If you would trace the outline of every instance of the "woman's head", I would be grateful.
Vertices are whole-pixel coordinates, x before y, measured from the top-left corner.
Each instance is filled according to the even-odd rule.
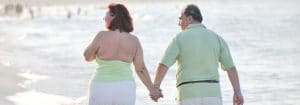
[[[189,24],[193,22],[197,22],[201,23],[203,19],[201,13],[199,9],[196,5],[190,4],[191,5],[187,5],[185,9],[183,10],[181,15],[179,19],[180,19],[179,25],[180,25],[182,29],[185,29]]]
[[[105,18],[104,18],[106,26],[108,29],[113,31],[118,29],[121,32],[132,32],[133,30],[132,18],[131,17],[126,7],[122,4],[115,4],[113,3],[108,5],[108,9],[109,9],[107,13],[106,14]]]

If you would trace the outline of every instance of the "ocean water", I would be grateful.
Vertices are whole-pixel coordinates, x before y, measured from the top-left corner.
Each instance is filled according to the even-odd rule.
[[[154,77],[155,69],[163,54],[166,47],[176,33],[180,32],[178,25],[178,18],[183,7],[187,4],[192,3],[197,4],[200,8],[204,17],[203,23],[209,28],[221,35],[229,43],[233,58],[238,69],[243,94],[247,105],[296,105],[300,104],[300,71],[297,64],[300,62],[300,29],[300,9],[298,0],[290,0],[284,1],[280,0],[248,1],[244,0],[240,1],[228,0],[223,1],[219,0],[204,0],[195,2],[164,2],[142,3],[131,2],[126,4],[134,20],[135,31],[132,34],[136,35],[141,41],[144,51],[144,57],[151,76]],[[104,26],[103,16],[107,10],[104,4],[93,4],[89,5],[77,5],[32,7],[36,15],[34,19],[30,19],[30,14],[25,13],[18,17],[14,17],[4,16],[0,17],[0,55],[1,63],[8,65],[17,67],[22,71],[19,75],[28,79],[19,85],[29,90],[7,98],[13,101],[18,105],[74,105],[77,103],[84,103],[86,99],[90,77],[94,71],[96,66],[95,62],[89,63],[84,61],[83,52],[85,48],[99,31],[105,29]],[[136,79],[137,85],[137,105],[174,105],[176,93],[175,82],[175,67],[172,66],[163,82],[162,86],[164,97],[157,103],[152,102],[148,96],[148,92],[139,79]],[[228,105],[232,104],[232,97],[233,91],[225,71],[220,70],[220,74],[224,105]]]

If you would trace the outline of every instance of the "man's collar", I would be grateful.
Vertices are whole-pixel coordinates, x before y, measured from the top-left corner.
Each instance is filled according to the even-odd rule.
[[[203,24],[199,23],[194,23],[196,24],[189,24],[186,29],[197,28],[197,27],[206,28]]]

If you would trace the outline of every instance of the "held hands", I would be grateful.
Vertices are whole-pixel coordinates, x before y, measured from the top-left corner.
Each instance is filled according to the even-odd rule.
[[[233,100],[233,105],[243,105],[244,101],[242,94],[239,92],[238,93],[234,93]]]
[[[155,86],[154,87],[154,88],[150,90],[150,96],[153,101],[157,102],[159,98],[162,98],[163,96],[163,95],[160,88]]]

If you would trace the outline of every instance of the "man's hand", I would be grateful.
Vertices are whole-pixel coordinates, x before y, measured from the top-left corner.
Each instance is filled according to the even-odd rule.
[[[233,100],[233,105],[243,105],[244,101],[243,97],[241,93],[234,93]]]

